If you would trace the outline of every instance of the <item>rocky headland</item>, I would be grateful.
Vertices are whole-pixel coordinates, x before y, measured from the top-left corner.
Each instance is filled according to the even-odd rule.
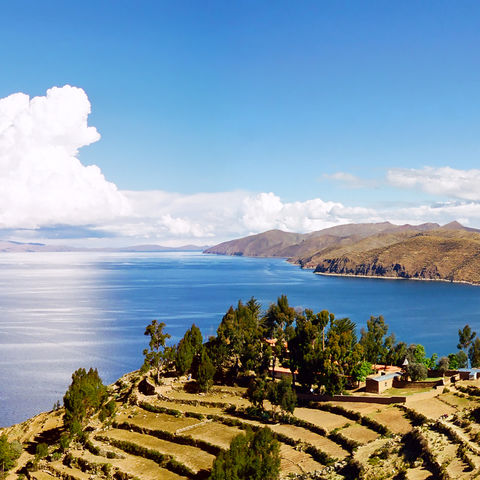
[[[299,234],[274,230],[228,242],[206,249],[205,253],[267,257],[282,257],[293,263],[312,270],[316,273],[365,277],[434,280],[480,284],[480,230],[466,227],[455,221],[443,226],[433,223],[418,225],[395,225],[388,222],[370,224],[351,224],[330,228],[307,234]]]

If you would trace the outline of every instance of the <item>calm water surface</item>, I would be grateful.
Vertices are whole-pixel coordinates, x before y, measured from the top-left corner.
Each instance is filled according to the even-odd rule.
[[[428,355],[436,351],[440,356],[456,350],[458,328],[468,323],[480,333],[480,287],[435,282],[398,281],[318,276],[278,259],[258,259],[204,255],[194,252],[168,253],[13,253],[0,255],[0,427],[22,421],[34,414],[51,408],[54,402],[62,397],[71,379],[71,373],[79,367],[97,367],[104,381],[110,383],[126,372],[139,368],[146,343],[144,328],[153,318],[164,322],[175,343],[194,321],[206,336],[214,334],[218,324],[229,305],[254,296],[266,307],[281,294],[287,294],[292,306],[317,310],[327,309],[339,316],[348,316],[361,328],[371,315],[383,315],[398,339],[425,344]]]

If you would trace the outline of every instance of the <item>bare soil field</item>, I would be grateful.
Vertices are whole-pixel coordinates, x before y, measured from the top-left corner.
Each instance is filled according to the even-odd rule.
[[[437,419],[443,415],[449,415],[454,414],[457,410],[453,407],[441,401],[437,398],[431,398],[429,399],[424,399],[417,401],[413,401],[408,404],[409,408],[413,409],[429,418],[433,419]]]
[[[127,422],[143,428],[163,430],[174,434],[177,430],[200,423],[200,420],[194,418],[180,417],[159,413],[153,413],[140,408],[136,408],[131,410],[120,410],[115,419],[118,423]]]
[[[341,434],[348,438],[356,441],[362,444],[365,444],[372,441],[377,439],[379,436],[379,434],[360,424],[353,423],[349,426],[340,430]]]
[[[233,438],[238,435],[244,433],[240,428],[226,426],[222,424],[212,422],[208,422],[195,427],[185,432],[185,434],[193,438],[207,441],[224,449],[228,449]]]
[[[172,455],[178,461],[195,471],[211,468],[214,458],[214,456],[198,448],[186,445],[181,445],[163,440],[157,438],[149,435],[145,435],[135,432],[131,432],[124,430],[113,429],[106,432],[104,435],[110,439],[130,442],[159,452],[165,454]]]
[[[394,406],[392,405],[390,406],[381,406],[384,408],[378,408],[373,412],[371,412],[368,416],[373,419],[385,426],[394,433],[399,434],[404,434],[408,432],[412,429],[411,423],[405,418],[404,413]]]
[[[301,408],[297,407],[294,412],[295,416],[303,420],[310,422],[323,428],[329,431],[338,428],[342,427],[351,421],[343,416],[320,410],[316,409],[308,408]]]
[[[282,444],[280,449],[281,461],[281,469],[284,474],[293,473],[297,473],[312,472],[322,470],[323,466],[314,460],[306,453],[296,450],[288,445]]]
[[[163,480],[183,480],[187,478],[176,474],[166,469],[161,467],[154,461],[139,456],[131,455],[117,449],[116,452],[124,458],[116,458],[108,459],[108,463],[115,467],[120,471],[129,474],[129,475],[147,480],[157,480],[160,478]],[[74,456],[80,457],[92,463],[101,464],[106,461],[105,457],[98,456],[94,455],[87,451],[81,450],[72,452]]]
[[[274,425],[270,427],[274,432],[283,434],[291,438],[297,439],[308,443],[316,447],[335,458],[342,459],[348,455],[348,452],[328,438],[318,435],[303,428],[290,425]]]

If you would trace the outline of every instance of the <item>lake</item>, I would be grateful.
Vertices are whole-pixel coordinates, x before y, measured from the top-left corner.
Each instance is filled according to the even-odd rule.
[[[174,343],[194,321],[206,337],[215,333],[217,325],[230,305],[254,296],[266,307],[281,294],[287,294],[292,306],[317,310],[327,309],[339,317],[348,316],[361,328],[371,315],[382,315],[399,340],[424,344],[429,355],[436,351],[440,356],[456,350],[459,329],[467,323],[480,332],[480,287],[448,283],[317,276],[281,260],[207,255],[196,252],[140,253],[69,253],[0,253],[0,427],[21,421],[41,411],[51,409],[55,401],[61,400],[75,370],[80,367],[97,367],[104,382],[111,383],[123,374],[140,367],[147,338],[143,335],[145,326],[155,319],[165,322]]]

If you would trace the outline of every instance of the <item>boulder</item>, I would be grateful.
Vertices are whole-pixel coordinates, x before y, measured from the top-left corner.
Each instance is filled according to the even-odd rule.
[[[155,395],[155,386],[146,378],[144,378],[138,385],[138,391],[144,395]]]

